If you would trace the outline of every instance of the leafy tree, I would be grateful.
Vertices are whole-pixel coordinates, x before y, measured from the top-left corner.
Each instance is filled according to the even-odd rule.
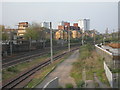
[[[46,39],[46,34],[45,30],[47,30],[47,29],[43,27],[39,27],[41,26],[36,23],[33,23],[31,26],[30,24],[26,31],[25,38],[28,39],[28,37],[35,40],[42,40]]]
[[[29,40],[29,39],[33,40],[37,40],[39,37],[39,33],[38,35],[37,30],[36,32],[32,26],[31,26],[27,28],[26,31],[25,36],[24,34],[25,39]]]
[[[25,39],[30,40],[30,44],[29,47],[31,47],[31,42],[32,40],[36,40],[38,42],[40,40],[44,41],[43,42],[43,47],[45,47],[46,35],[45,29],[46,31],[47,29],[43,27],[39,27],[41,26],[36,23],[31,24],[33,25],[29,25],[29,26],[26,30],[26,32],[24,36]]]
[[[9,36],[5,30],[5,27],[2,25],[0,25],[0,35],[1,33],[0,39],[4,40],[8,40],[9,38]]]
[[[2,33],[2,40],[8,40],[8,38],[9,38],[7,33]]]

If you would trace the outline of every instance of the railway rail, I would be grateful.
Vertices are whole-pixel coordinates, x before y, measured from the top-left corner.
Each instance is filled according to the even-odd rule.
[[[49,59],[41,63],[40,63],[34,67],[24,73],[13,80],[10,81],[2,86],[2,89],[7,89],[5,88],[9,89],[13,89],[14,88],[19,84],[23,82],[25,81],[23,80],[25,80],[30,77],[30,76],[34,74],[39,70],[44,67],[50,64],[51,62],[50,57]],[[68,53],[68,51],[67,51],[63,53],[55,56],[53,58],[54,61],[57,60],[62,57]],[[80,48],[75,48],[70,51],[70,52],[74,51]]]
[[[39,51],[34,51],[24,55],[22,55],[18,57],[6,59],[2,60],[2,69],[8,68],[8,67],[16,65],[16,64],[28,61],[31,59],[32,61],[32,59],[37,57],[40,56],[44,55],[50,52],[47,51],[51,48],[47,48],[47,49],[41,51],[37,50]],[[67,48],[67,46],[63,47],[54,47],[53,51],[54,50],[61,50]],[[72,48],[74,46],[73,44]]]

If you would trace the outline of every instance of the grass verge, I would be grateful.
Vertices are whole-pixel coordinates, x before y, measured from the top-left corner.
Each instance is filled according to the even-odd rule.
[[[68,53],[66,56],[59,60],[54,61],[53,63],[45,67],[36,73],[31,81],[27,84],[25,88],[34,88],[35,87],[43,81],[47,75],[55,69],[58,65],[59,64],[63,62],[66,58],[69,58],[67,57],[71,55],[71,53]]]
[[[17,64],[18,65],[12,66],[3,70],[2,73],[2,78],[3,82],[11,79],[14,77],[18,76],[19,74],[35,66],[35,65],[44,61],[48,58],[50,57],[50,53],[46,54],[42,56],[36,58],[32,60]],[[65,50],[58,50],[60,51],[56,51],[55,50],[54,55],[60,53],[64,51]]]
[[[107,85],[109,85],[107,78],[106,78],[103,66],[103,60],[95,51],[92,45],[83,45],[85,46],[81,46],[80,49],[80,54],[79,59],[75,62],[73,63],[73,67],[71,71],[71,77],[73,77],[78,87],[82,87],[79,85],[81,85],[81,81],[84,80],[84,78],[83,71],[85,70],[86,75],[85,79],[86,78],[86,80],[94,80],[94,74],[95,72],[100,81],[106,84]]]
[[[70,83],[69,83],[64,86],[67,88],[73,88],[73,85]]]

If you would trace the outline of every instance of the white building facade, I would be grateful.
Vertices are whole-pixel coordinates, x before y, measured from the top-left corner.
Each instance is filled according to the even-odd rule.
[[[66,22],[62,21],[57,24],[63,26],[64,26],[64,23]]]
[[[40,23],[41,27],[49,28],[50,23],[48,22],[42,22]]]
[[[83,29],[83,32],[87,30],[90,30],[90,19],[82,19],[78,21],[78,25],[81,29],[82,31]]]

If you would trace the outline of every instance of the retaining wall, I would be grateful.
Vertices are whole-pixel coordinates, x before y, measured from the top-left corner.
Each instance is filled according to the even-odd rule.
[[[96,51],[99,55],[100,53],[100,56],[104,58],[104,63],[103,61],[105,73],[111,87],[114,88],[120,88],[120,82],[119,84],[120,80],[120,76],[119,73],[111,73],[113,72],[109,69],[112,68],[118,68],[119,63],[118,60],[115,60],[113,54],[112,53],[108,51],[103,49],[100,47],[96,45],[95,44]]]
[[[48,88],[58,88],[59,86],[59,78],[57,77],[55,78],[46,84],[43,88],[43,90],[47,89]]]

